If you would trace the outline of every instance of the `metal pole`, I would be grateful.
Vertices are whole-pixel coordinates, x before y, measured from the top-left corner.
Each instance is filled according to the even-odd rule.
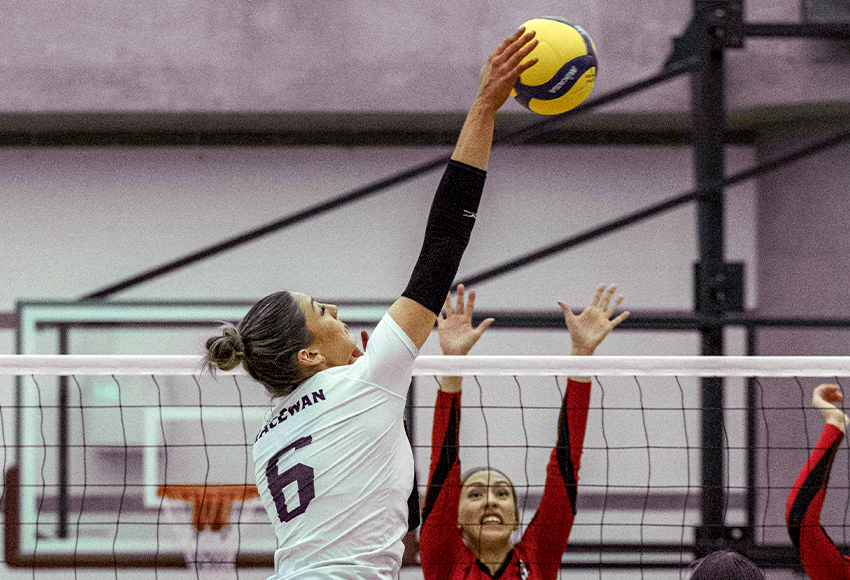
[[[756,510],[758,497],[756,489],[757,481],[756,471],[757,467],[756,445],[757,435],[757,421],[756,406],[757,402],[756,391],[756,381],[752,377],[747,379],[747,413],[746,417],[747,429],[747,494],[746,505],[747,515],[746,519],[747,539],[750,543],[755,543]],[[756,339],[757,327],[751,325],[746,327],[747,347],[747,356],[756,356],[757,347]]]
[[[58,413],[58,481],[57,514],[58,519],[57,528],[57,536],[63,539],[68,537],[68,492],[69,468],[68,445],[68,403],[69,383],[68,376],[60,376],[58,386],[59,390]],[[59,326],[59,354],[69,354],[69,330],[67,326]]]
[[[691,110],[696,186],[703,194],[698,202],[699,272],[696,279],[697,313],[709,317],[722,317],[725,309],[723,292],[724,272],[723,192],[725,127],[723,45],[711,36],[712,27],[705,26],[698,33],[707,35],[703,50],[703,64],[700,70],[692,74],[692,99]],[[723,440],[723,379],[711,377],[702,379],[702,472],[701,525],[698,537],[712,549],[725,535],[725,494],[723,484],[724,445]],[[707,323],[700,326],[701,342],[701,354],[708,356],[724,354],[723,333],[724,327],[722,321],[718,323]],[[695,0],[695,13],[707,23],[714,16],[705,12],[713,9],[712,4]]]

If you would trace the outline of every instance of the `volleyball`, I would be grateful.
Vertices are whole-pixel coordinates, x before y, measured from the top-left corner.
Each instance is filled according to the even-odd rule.
[[[597,69],[597,58],[594,44],[583,28],[556,17],[546,17],[527,21],[523,25],[527,31],[535,31],[538,44],[523,61],[537,57],[538,63],[522,73],[511,94],[523,106],[536,113],[547,115],[556,115],[570,110],[585,100],[593,88]]]

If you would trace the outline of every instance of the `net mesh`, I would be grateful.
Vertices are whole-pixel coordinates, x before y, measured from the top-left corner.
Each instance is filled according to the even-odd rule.
[[[417,361],[409,418],[421,498],[425,497],[437,376],[464,375],[460,457],[463,466],[491,465],[508,474],[516,487],[522,523],[513,540],[519,539],[534,515],[542,493],[547,462],[557,436],[558,416],[569,376],[594,375],[578,486],[577,513],[560,574],[570,578],[682,578],[708,534],[714,545],[762,555],[762,566],[793,570],[798,564],[785,528],[785,503],[790,487],[822,431],[823,421],[811,405],[812,388],[823,381],[846,385],[850,360],[840,357],[421,357]],[[150,570],[150,578],[196,564],[203,549],[195,533],[195,559],[178,545],[175,534],[192,534],[207,512],[218,534],[225,530],[233,543],[231,578],[266,578],[270,572],[276,539],[260,501],[234,498],[228,515],[223,502],[204,502],[232,484],[253,496],[252,444],[272,409],[264,389],[239,372],[203,375],[195,357],[0,357],[0,373],[18,378],[17,404],[0,408],[0,432],[3,436],[5,565],[28,570],[26,577],[50,577],[48,568],[82,568],[101,567],[116,577],[139,566]],[[839,546],[846,544],[850,470],[846,452],[835,458],[822,524]],[[706,437],[701,399],[706,376],[723,377],[723,422],[718,427],[724,460],[721,466],[705,466],[703,456]],[[705,506],[705,478],[719,477],[723,503]],[[401,577],[421,578],[414,553]]]

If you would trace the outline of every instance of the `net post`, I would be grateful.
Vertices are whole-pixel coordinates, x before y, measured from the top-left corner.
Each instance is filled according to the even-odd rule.
[[[695,41],[694,47],[703,65],[691,74],[691,112],[696,188],[703,193],[698,199],[699,268],[695,281],[696,310],[703,320],[700,326],[701,355],[715,356],[724,354],[723,333],[726,307],[724,293],[716,286],[724,277],[724,245],[723,196],[725,121],[724,82],[724,43],[713,20],[719,3],[712,0],[694,0],[692,26],[689,31]],[[701,405],[702,409],[701,522],[696,535],[698,552],[713,550],[726,536],[724,517],[726,500],[723,485],[723,413],[724,389],[723,378],[705,376],[701,381]]]
[[[64,539],[68,537],[68,510],[69,460],[68,450],[69,410],[69,378],[66,374],[58,377],[59,398],[58,403],[58,469],[57,522],[57,537]],[[63,325],[58,328],[59,354],[65,355],[69,353],[69,330],[68,326]]]
[[[747,468],[746,515],[746,539],[751,546],[755,543],[756,510],[758,498],[756,489],[757,481],[756,471],[757,467],[756,445],[757,439],[757,415],[756,411],[757,401],[756,391],[757,385],[756,380],[752,377],[747,377],[746,423],[747,435],[746,445],[747,449]],[[755,356],[757,349],[756,343],[757,327],[753,325],[746,325],[747,356]]]

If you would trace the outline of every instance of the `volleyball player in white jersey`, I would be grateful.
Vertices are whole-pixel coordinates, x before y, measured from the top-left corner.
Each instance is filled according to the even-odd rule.
[[[228,370],[240,364],[277,399],[272,418],[259,432],[254,445],[255,470],[258,489],[278,537],[274,579],[301,580],[396,579],[403,554],[402,538],[408,530],[408,498],[413,485],[413,458],[403,427],[403,411],[415,357],[430,334],[450,288],[474,224],[490,154],[496,112],[507,99],[518,76],[537,61],[520,62],[536,45],[532,34],[521,29],[503,42],[490,56],[481,73],[478,94],[467,115],[452,156],[432,203],[422,250],[406,289],[378,324],[362,357],[333,305],[321,303],[304,294],[279,292],[261,299],[237,326],[225,326],[222,335],[207,340],[207,363],[213,368]]]

